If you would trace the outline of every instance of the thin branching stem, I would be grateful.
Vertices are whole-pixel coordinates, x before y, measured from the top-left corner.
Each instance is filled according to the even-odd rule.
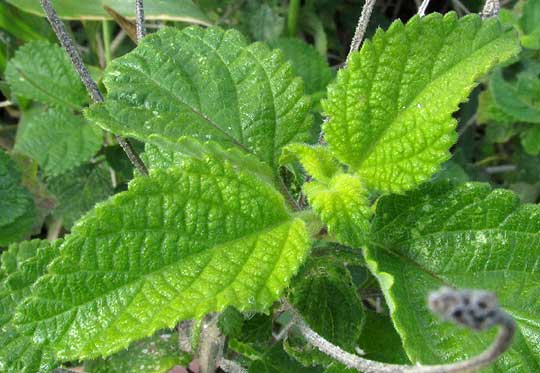
[[[144,8],[144,1],[142,0],[136,0],[136,30],[137,42],[140,42],[142,38],[146,35],[145,19]]]
[[[496,360],[501,354],[507,350],[511,343],[515,330],[515,322],[508,314],[499,309],[496,322],[500,327],[500,331],[492,345],[482,353],[470,359],[455,363],[442,365],[418,366],[413,366],[390,364],[369,360],[348,352],[333,344],[321,336],[310,327],[301,316],[298,311],[288,303],[285,303],[285,308],[291,312],[296,326],[306,341],[317,348],[322,352],[350,368],[367,373],[446,373],[469,372],[475,371],[487,366]]]
[[[430,0],[423,0],[418,9],[418,15],[421,17],[425,16],[426,10],[430,2]]]
[[[366,1],[362,9],[361,15],[358,22],[351,44],[349,52],[347,57],[347,61],[349,61],[351,54],[359,49],[362,42],[364,38],[365,33],[371,17],[372,11],[377,0],[366,0]]]
[[[484,19],[495,17],[498,15],[500,8],[500,0],[486,0],[483,8],[481,12],[481,17]]]
[[[103,102],[103,97],[96,83],[92,78],[82,59],[73,42],[66,31],[63,23],[58,16],[50,0],[40,0],[43,9],[54,31],[62,46],[68,55],[81,80],[85,86],[90,96],[94,102]],[[128,157],[131,162],[139,171],[143,175],[148,175],[148,170],[142,161],[132,148],[130,143],[121,136],[114,136]]]

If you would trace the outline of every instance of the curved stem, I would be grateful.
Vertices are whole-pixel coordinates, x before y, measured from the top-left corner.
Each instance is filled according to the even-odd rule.
[[[370,20],[372,11],[377,0],[366,0],[361,13],[351,44],[349,52],[347,58],[347,62],[348,62],[352,53],[358,50],[362,42],[368,25]]]
[[[495,340],[490,347],[479,355],[470,359],[455,363],[441,365],[419,366],[413,366],[390,364],[369,360],[348,352],[333,344],[317,333],[306,323],[297,310],[292,307],[289,303],[285,303],[285,309],[289,310],[293,315],[293,319],[300,332],[307,342],[318,348],[322,352],[349,367],[365,373],[446,373],[469,372],[475,371],[484,367],[495,361],[501,354],[507,350],[511,343],[516,328],[514,320],[505,312],[501,310],[497,310],[497,319],[493,321],[500,326],[500,330]]]
[[[137,42],[141,42],[140,41],[146,34],[145,20],[144,9],[144,1],[142,0],[136,0],[136,30]]]
[[[81,80],[85,86],[90,96],[94,102],[103,102],[103,97],[96,83],[92,78],[73,42],[70,38],[65,29],[64,25],[58,16],[50,0],[40,0],[43,9],[53,29],[63,48],[69,56],[71,61]],[[115,137],[133,165],[137,168],[142,175],[148,175],[148,170],[142,161],[133,149],[128,141],[121,136],[115,135]]]

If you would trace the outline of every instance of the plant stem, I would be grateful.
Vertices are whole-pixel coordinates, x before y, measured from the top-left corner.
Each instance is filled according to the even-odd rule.
[[[418,9],[418,15],[421,17],[423,17],[425,14],[427,8],[430,2],[430,0],[423,0]]]
[[[236,362],[231,360],[224,359],[222,358],[218,363],[219,368],[225,372],[230,373],[246,373],[249,371],[248,370],[244,368]]]
[[[144,1],[142,0],[136,0],[136,28],[137,42],[140,42],[142,38],[146,35],[145,19],[144,10]]]
[[[288,27],[288,35],[291,37],[295,37],[297,33],[298,18],[300,7],[300,0],[291,0],[289,1],[287,25]]]
[[[346,351],[328,341],[313,330],[309,326],[301,316],[298,311],[285,301],[285,309],[290,311],[293,315],[293,319],[298,329],[307,342],[316,347],[322,352],[340,362],[350,368],[366,373],[449,373],[468,372],[475,371],[484,367],[495,361],[501,354],[507,350],[511,343],[515,330],[515,322],[508,314],[501,310],[498,310],[498,316],[497,323],[500,327],[500,331],[495,340],[489,348],[479,355],[470,359],[455,363],[443,365],[419,366],[411,366],[391,364],[387,364],[366,359]]]
[[[95,103],[103,102],[103,97],[96,83],[92,78],[73,42],[70,38],[65,29],[64,25],[58,16],[50,0],[40,0],[43,9],[54,31],[62,46],[70,58],[75,69],[78,73],[90,96]],[[140,158],[134,151],[129,142],[121,136],[115,135],[117,140],[133,165],[137,168],[142,175],[148,175],[148,170]]]
[[[112,62],[111,41],[111,35],[110,22],[106,20],[102,21],[102,26],[103,40],[105,55],[105,61],[107,66]]]
[[[202,373],[215,373],[218,363],[222,358],[223,350],[225,339],[221,333],[217,324],[218,320],[219,314],[207,315],[207,320],[203,321],[200,339],[198,355],[199,359],[200,371]]]
[[[347,58],[346,63],[349,61],[351,54],[358,50],[362,42],[374,7],[376,0],[366,0],[361,13],[351,44],[349,52]]]
[[[486,19],[488,18],[495,17],[498,15],[500,8],[500,1],[498,0],[486,0],[483,8],[481,12],[482,19]]]

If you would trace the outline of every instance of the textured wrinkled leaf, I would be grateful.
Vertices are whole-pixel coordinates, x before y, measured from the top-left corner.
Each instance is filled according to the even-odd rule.
[[[40,240],[33,240],[19,243],[10,246],[9,250],[2,254],[2,267],[6,269],[7,276],[0,284],[0,371],[17,372],[27,372],[48,371],[53,369],[58,365],[51,351],[46,344],[33,340],[30,336],[20,333],[11,322],[17,305],[22,299],[30,293],[30,288],[39,277],[44,274],[47,266],[58,253],[60,240],[52,244],[48,241]]]
[[[366,189],[358,176],[354,175],[341,173],[334,176],[327,182],[314,180],[303,185],[303,190],[307,197],[310,205],[325,224],[327,224],[328,230],[331,235],[335,236],[338,242],[355,247],[361,247],[364,243],[369,231],[369,220],[372,215]]]
[[[61,247],[61,255],[49,268],[49,272],[34,287],[31,297],[19,308],[18,323],[35,331],[34,338],[49,340],[61,360],[106,356],[125,347],[132,341],[152,334],[157,329],[174,326],[179,320],[199,318],[204,314],[231,305],[241,310],[265,310],[277,299],[306,256],[309,248],[309,240],[304,222],[290,216],[279,193],[252,174],[235,170],[230,163],[208,158],[201,160],[186,160],[180,169],[154,170],[150,176],[134,179],[128,190],[97,206],[76,225]]]
[[[108,6],[125,17],[134,18],[135,9],[134,4],[124,0],[91,0],[83,1],[61,0],[53,0],[52,2],[60,17],[66,19],[89,20],[98,20],[111,19],[111,16],[105,11],[104,6]],[[209,22],[206,16],[191,0],[145,0],[144,4],[145,8],[145,18],[153,20],[163,20],[180,21],[208,25]],[[6,0],[10,3],[27,12],[43,16],[43,11],[38,0]]]
[[[292,144],[284,148],[280,161],[281,165],[291,163],[298,159],[305,170],[309,175],[320,181],[329,182],[332,177],[341,170],[339,163],[334,159],[326,147],[318,146],[312,146],[304,144]]]
[[[124,373],[129,372],[152,373],[163,373],[168,372],[177,365],[186,365],[191,361],[191,357],[179,349],[177,332],[163,332],[136,342],[131,345],[125,350],[106,358],[88,361],[84,362],[84,371],[88,373]]]
[[[404,196],[383,197],[378,204],[372,232],[372,244],[366,251],[366,260],[382,286],[396,328],[402,338],[405,349],[412,362],[435,363],[456,361],[480,353],[493,341],[496,331],[477,333],[467,329],[461,329],[450,323],[443,323],[426,309],[426,297],[429,292],[445,285],[461,288],[477,288],[495,291],[503,308],[513,316],[517,323],[518,329],[511,348],[486,371],[531,372],[540,370],[540,317],[540,273],[538,264],[540,260],[540,208],[536,205],[520,205],[519,200],[513,193],[505,190],[492,190],[488,184],[468,183],[455,187],[448,183],[440,183],[433,186],[428,185]]]
[[[21,185],[21,174],[15,162],[2,150],[0,150],[0,245],[3,246],[21,239],[30,232],[35,220],[35,206],[32,196],[28,190]]]
[[[87,161],[102,147],[102,132],[98,127],[92,126],[82,117],[73,114],[65,109],[51,109],[38,115],[34,115],[19,129],[14,149],[36,160],[47,175],[60,175]]]
[[[540,102],[536,104],[528,99],[531,98],[530,91],[520,92],[517,85],[505,81],[503,77],[502,72],[499,70],[493,73],[489,85],[492,97],[499,108],[507,115],[513,117],[516,121],[520,121],[529,123],[540,124]],[[520,86],[524,87],[523,81]]]
[[[353,283],[351,275],[345,266],[337,260],[325,258],[317,258],[308,261],[290,291],[289,299],[306,320],[310,327],[326,339],[345,350],[353,353],[358,342],[364,322],[364,310],[356,288]],[[284,345],[286,351],[305,365],[312,366],[321,364],[326,366],[333,362],[331,358],[319,352],[317,348],[307,343],[301,338],[289,338]]]
[[[10,86],[13,95],[28,98],[46,104],[78,110],[89,101],[88,95],[85,89],[65,52],[57,45],[42,41],[28,42],[16,51],[15,57],[9,60],[5,73],[6,79]]]
[[[324,90],[333,78],[334,74],[324,57],[314,48],[310,45],[297,38],[279,38],[281,39],[272,40],[268,42],[271,47],[280,49],[283,53],[286,59],[291,62],[294,72],[303,79],[305,90],[307,94],[313,94]]]
[[[174,142],[183,135],[192,136],[203,141],[212,140],[219,141],[229,147],[235,146],[254,154],[274,168],[282,147],[290,142],[307,140],[311,119],[308,100],[304,98],[301,80],[294,77],[291,67],[279,51],[272,51],[262,43],[248,44],[238,31],[213,28],[206,29],[192,27],[181,30],[175,29],[165,29],[149,36],[132,52],[114,61],[106,71],[104,81],[108,94],[105,103],[92,106],[86,113],[89,118],[107,130],[146,141],[166,140]]]
[[[64,226],[69,228],[85,213],[93,208],[97,203],[102,201],[113,194],[110,172],[104,163],[97,165],[84,165],[68,173],[47,179],[47,189],[54,195],[57,200],[57,205],[52,213],[55,218],[61,219]]]
[[[483,21],[475,14],[458,19],[454,12],[443,16],[435,13],[422,18],[414,17],[405,26],[399,21],[394,22],[387,31],[378,30],[372,40],[366,41],[360,51],[351,56],[348,66],[340,71],[336,82],[329,87],[327,100],[322,103],[330,120],[324,127],[326,140],[338,159],[348,164],[361,175],[368,186],[382,191],[401,192],[420,184],[436,172],[440,164],[449,158],[449,149],[456,140],[455,128],[456,123],[451,114],[458,109],[459,103],[465,100],[478,79],[497,63],[506,60],[517,53],[519,49],[515,33],[503,31],[501,25],[494,19]]]

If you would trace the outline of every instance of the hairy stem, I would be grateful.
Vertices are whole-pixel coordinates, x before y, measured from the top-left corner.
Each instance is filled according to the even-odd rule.
[[[145,19],[144,10],[144,1],[142,0],[136,0],[136,30],[137,42],[140,42],[142,38],[146,35]]]
[[[297,32],[298,17],[300,8],[300,0],[290,0],[289,2],[288,13],[287,23],[288,29],[288,34],[291,38],[292,37],[296,36]]]
[[[244,368],[236,362],[231,360],[223,359],[222,357],[218,363],[219,368],[225,372],[230,373],[246,373],[249,371],[248,370]]]
[[[498,15],[500,8],[500,0],[486,0],[483,8],[480,14],[483,19],[492,18],[490,17],[495,17]]]
[[[427,8],[430,2],[430,0],[423,0],[418,9],[418,15],[421,17],[423,17],[425,14]]]
[[[347,57],[347,61],[349,60],[352,53],[358,50],[363,40],[369,21],[371,17],[372,11],[377,0],[366,0],[366,1],[362,9],[361,15],[358,22],[351,44],[349,52]]]
[[[64,25],[58,16],[50,0],[40,0],[43,9],[51,26],[60,42],[70,59],[81,80],[85,86],[90,96],[94,102],[103,102],[103,97],[96,83],[92,78],[73,42],[66,31]],[[127,140],[120,136],[115,135],[116,139],[128,157],[131,162],[139,171],[143,175],[148,175],[148,170],[140,158],[134,151],[130,144]]]
[[[219,314],[207,315],[207,320],[203,321],[203,324],[201,332],[198,355],[201,373],[214,373],[219,363],[222,359],[223,350],[225,338],[221,333],[217,324],[218,320]]]
[[[309,326],[301,316],[297,310],[293,308],[290,304],[285,302],[285,309],[292,313],[294,322],[296,326],[306,341],[317,348],[322,352],[350,368],[367,373],[446,373],[469,372],[475,371],[487,366],[496,360],[503,353],[508,349],[512,341],[516,328],[514,320],[505,312],[497,308],[495,314],[494,318],[489,321],[499,326],[500,330],[495,340],[489,348],[480,354],[470,359],[455,363],[441,365],[417,366],[413,366],[390,364],[369,360],[348,352],[333,344],[313,330]]]

